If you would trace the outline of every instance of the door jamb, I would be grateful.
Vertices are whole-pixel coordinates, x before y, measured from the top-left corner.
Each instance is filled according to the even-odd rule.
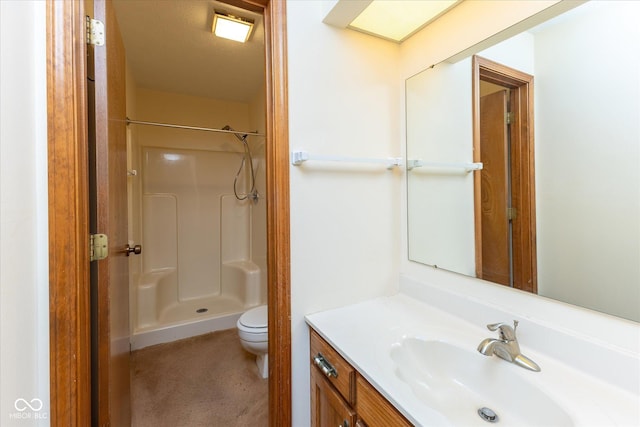
[[[51,424],[59,426],[85,426],[91,423],[90,355],[89,242],[87,123],[86,105],[85,66],[86,46],[84,42],[84,8],[82,2],[62,2],[47,0],[47,36],[48,179],[49,244],[50,400]]]

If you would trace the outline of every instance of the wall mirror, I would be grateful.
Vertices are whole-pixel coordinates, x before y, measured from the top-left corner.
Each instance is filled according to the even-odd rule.
[[[469,57],[440,63],[406,80],[407,142],[408,240],[410,260],[508,286],[635,321],[640,321],[640,26],[640,4],[632,1],[593,1],[582,4],[553,19]],[[495,67],[532,78],[525,91],[514,81],[501,81]],[[503,118],[493,131],[485,129],[484,113]],[[499,264],[498,273],[492,275],[493,264]]]

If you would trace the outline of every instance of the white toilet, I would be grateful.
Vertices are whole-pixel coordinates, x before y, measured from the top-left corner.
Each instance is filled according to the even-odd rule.
[[[268,319],[267,304],[250,309],[241,315],[237,322],[238,333],[242,347],[249,352],[256,355],[256,362],[260,375],[264,378],[268,378]]]

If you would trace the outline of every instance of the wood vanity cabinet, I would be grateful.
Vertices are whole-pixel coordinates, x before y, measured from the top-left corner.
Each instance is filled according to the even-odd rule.
[[[406,418],[393,407],[389,401],[370,385],[366,379],[357,374],[356,385],[356,391],[357,401],[356,408],[359,422],[361,426],[374,427],[408,427],[413,425]]]
[[[315,331],[310,329],[311,377],[311,427],[408,427],[413,425],[401,414]]]

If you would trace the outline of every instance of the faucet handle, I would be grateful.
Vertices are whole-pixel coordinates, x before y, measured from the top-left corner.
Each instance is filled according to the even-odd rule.
[[[508,324],[503,322],[499,323],[492,324],[488,324],[487,328],[492,331],[499,331],[499,336],[501,340],[512,341],[516,340],[516,331],[518,324],[518,320],[513,321],[514,326],[512,327]]]

